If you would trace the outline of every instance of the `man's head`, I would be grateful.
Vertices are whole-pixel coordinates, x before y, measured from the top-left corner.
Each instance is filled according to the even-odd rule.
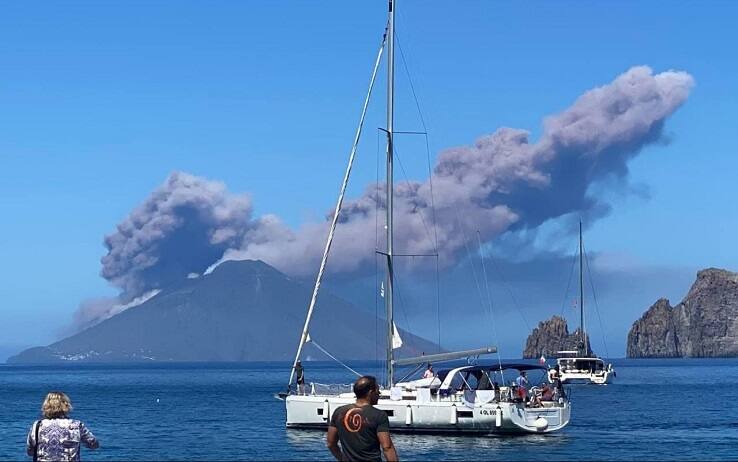
[[[300,366],[301,365],[301,361],[299,359],[296,363],[297,366]]]
[[[427,367],[428,370],[432,370],[433,368],[432,369],[432,364],[429,363]]]
[[[377,403],[379,398],[379,388],[375,377],[366,375],[368,376],[363,376],[357,379],[353,386],[353,390],[357,400],[368,400],[373,405]]]
[[[526,377],[527,373],[526,375],[526,371],[521,371],[520,374],[522,377]]]

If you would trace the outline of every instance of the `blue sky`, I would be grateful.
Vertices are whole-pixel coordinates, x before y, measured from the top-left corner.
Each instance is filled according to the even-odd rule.
[[[117,293],[99,276],[102,238],[175,169],[226,182],[230,191],[251,193],[256,213],[276,213],[292,226],[323,216],[335,197],[385,17],[385,2],[294,1],[192,2],[59,2],[5,4],[0,20],[0,246],[0,303],[6,325],[0,345],[27,345],[50,342],[69,321],[80,300]],[[670,144],[647,147],[630,165],[630,182],[636,193],[611,193],[612,212],[587,230],[589,250],[606,252],[631,265],[690,273],[711,265],[738,271],[738,248],[732,243],[738,223],[735,121],[738,115],[738,65],[733,48],[738,7],[735,2],[451,2],[406,0],[399,2],[398,32],[430,133],[432,155],[447,147],[465,145],[501,126],[529,129],[536,139],[544,116],[563,110],[587,89],[606,84],[633,65],[649,65],[656,73],[671,69],[688,71],[697,82],[687,102],[665,124]],[[352,187],[354,196],[375,179],[376,127],[383,125],[382,104],[373,104]],[[403,72],[399,71],[398,129],[421,129]],[[409,176],[422,178],[425,156],[408,156]],[[652,290],[677,300],[687,291],[666,283]],[[631,313],[618,320],[623,326],[634,321]]]

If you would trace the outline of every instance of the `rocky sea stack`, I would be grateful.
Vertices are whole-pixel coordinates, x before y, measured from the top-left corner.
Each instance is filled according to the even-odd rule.
[[[660,299],[638,320],[634,323],[628,335],[627,348],[627,358],[703,357],[738,357],[738,273],[712,268],[698,272],[696,280],[686,297],[677,306],[672,307],[668,299]]]
[[[531,334],[528,336],[523,354],[523,358],[537,358],[542,355],[547,356],[555,356],[557,351],[570,351],[577,350],[580,337],[579,329],[570,335],[566,320],[562,317],[558,316],[554,316],[550,319],[539,323],[538,327],[534,328]],[[588,335],[586,339],[589,350],[589,338]]]

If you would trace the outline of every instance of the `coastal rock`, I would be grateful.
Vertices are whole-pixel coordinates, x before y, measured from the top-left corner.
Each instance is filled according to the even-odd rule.
[[[703,357],[738,357],[738,273],[720,269],[710,268],[698,272],[696,280],[686,297],[673,308],[668,299],[661,299],[651,306],[641,318],[634,323],[628,335],[627,348],[627,358]]]
[[[555,356],[557,351],[574,351],[578,349],[580,338],[580,333],[579,329],[570,334],[566,320],[562,317],[558,316],[554,316],[550,319],[539,323],[538,327],[534,328],[531,334],[528,336],[523,354],[523,358],[537,358],[541,356]],[[586,336],[587,348],[590,352],[589,338],[590,337]]]

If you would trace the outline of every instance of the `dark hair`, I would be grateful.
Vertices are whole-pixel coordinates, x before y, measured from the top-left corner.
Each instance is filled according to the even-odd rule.
[[[363,376],[357,379],[353,386],[353,390],[355,395],[357,399],[362,399],[367,397],[369,393],[377,388],[377,382],[375,377],[366,375],[368,376]]]

